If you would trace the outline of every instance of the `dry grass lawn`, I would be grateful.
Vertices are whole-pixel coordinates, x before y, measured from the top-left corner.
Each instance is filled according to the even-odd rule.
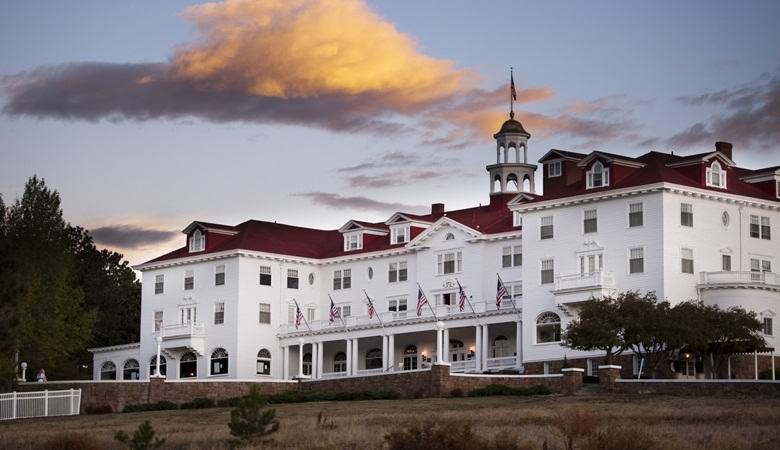
[[[562,448],[563,441],[555,424],[558,416],[568,411],[585,409],[599,415],[602,423],[618,428],[643,431],[654,438],[656,449],[780,449],[780,399],[730,398],[629,397],[591,394],[582,394],[577,396],[503,397],[338,402],[276,405],[281,426],[273,445],[264,448],[335,449],[383,449],[385,434],[393,430],[404,429],[413,423],[434,419],[456,426],[464,421],[470,421],[477,433],[495,434],[501,431],[513,431],[519,440],[540,449],[546,439],[550,449]],[[117,414],[26,420],[0,423],[0,448],[38,449],[60,433],[86,433],[98,441],[98,448],[109,449],[120,448],[112,437],[119,430],[133,431],[143,420],[149,420],[160,436],[167,439],[166,449],[225,449],[230,438],[227,424],[230,410],[226,408]],[[319,411],[333,420],[336,429],[317,429],[316,420]]]

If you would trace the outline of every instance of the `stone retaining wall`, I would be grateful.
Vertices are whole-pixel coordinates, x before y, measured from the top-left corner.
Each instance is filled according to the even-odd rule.
[[[645,395],[703,396],[732,395],[763,397],[780,397],[780,381],[728,380],[699,380],[695,381],[679,380],[654,381],[638,380],[617,380],[611,391],[622,394]]]

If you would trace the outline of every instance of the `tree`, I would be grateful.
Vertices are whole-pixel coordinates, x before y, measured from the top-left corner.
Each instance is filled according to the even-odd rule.
[[[618,315],[622,323],[622,345],[626,350],[630,350],[639,357],[644,359],[649,373],[655,377],[660,364],[668,358],[670,346],[670,336],[673,336],[676,330],[676,325],[671,322],[670,306],[668,302],[659,302],[654,292],[648,292],[642,295],[635,291],[629,291],[620,295],[617,300]]]
[[[720,310],[716,305],[708,316],[710,322],[708,328],[709,354],[713,373],[717,375],[721,362],[736,353],[748,353],[761,350],[766,348],[766,342],[761,334],[762,324],[756,317],[755,313],[747,311],[740,307],[732,307],[726,310]]]
[[[612,297],[605,297],[601,299],[594,299],[583,304],[579,309],[577,318],[570,323],[564,333],[563,340],[565,346],[578,350],[587,351],[600,350],[606,353],[605,364],[611,364],[613,357],[621,354],[625,349],[622,340],[622,321],[618,313],[618,301]]]
[[[159,449],[165,444],[166,440],[159,438],[155,438],[155,432],[148,420],[143,422],[133,434],[132,438],[124,431],[120,431],[115,434],[115,439],[124,444],[131,450],[148,450]]]
[[[16,337],[18,330],[18,318],[15,313],[18,300],[23,293],[23,287],[19,277],[18,266],[12,258],[4,227],[5,207],[0,195],[0,391],[4,392],[12,390],[14,380],[16,376],[16,354],[17,344]]]
[[[267,404],[266,399],[260,395],[257,386],[251,386],[249,394],[239,400],[237,408],[231,411],[231,419],[228,425],[233,436],[238,438],[231,443],[237,447],[246,444],[251,444],[270,441],[270,435],[278,430],[280,425],[276,415],[275,409],[270,409],[263,411]]]

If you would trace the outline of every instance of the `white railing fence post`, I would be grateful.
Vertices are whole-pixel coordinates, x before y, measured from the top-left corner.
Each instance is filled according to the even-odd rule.
[[[46,417],[50,414],[48,414],[49,408],[49,399],[48,390],[44,390],[44,417]]]
[[[14,390],[12,400],[12,408],[11,419],[16,419],[17,411],[17,394]]]

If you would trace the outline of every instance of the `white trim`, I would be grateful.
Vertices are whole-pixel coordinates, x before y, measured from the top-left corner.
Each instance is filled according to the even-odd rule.
[[[93,353],[98,353],[114,351],[136,349],[140,349],[140,342],[136,343],[118,345],[92,348],[87,349],[88,352]]]

